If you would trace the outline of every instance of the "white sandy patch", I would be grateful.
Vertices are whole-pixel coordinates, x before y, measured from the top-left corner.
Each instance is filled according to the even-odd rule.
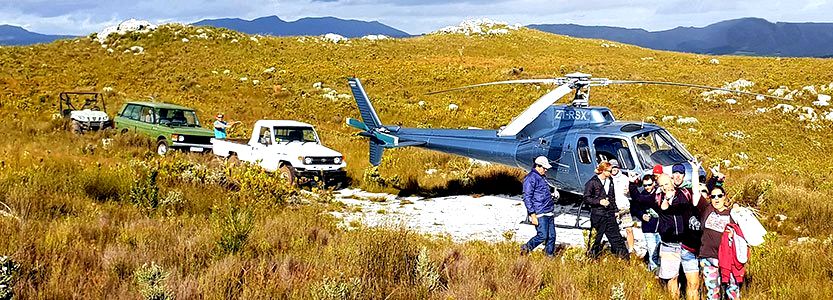
[[[536,234],[534,226],[520,223],[525,219],[526,211],[520,196],[494,195],[478,197],[463,195],[436,198],[404,197],[381,193],[371,193],[355,189],[345,189],[336,192],[336,200],[351,206],[345,213],[333,213],[337,217],[342,218],[345,225],[357,220],[368,226],[375,227],[379,226],[402,227],[421,233],[430,235],[447,236],[457,242],[476,240],[491,242],[506,241],[509,235],[514,242],[524,243]],[[585,247],[586,239],[583,230],[556,228],[558,244]],[[577,220],[574,207],[557,206],[555,224],[574,226]],[[579,221],[581,227],[589,227],[588,211],[584,211]],[[638,241],[637,248],[643,247],[641,230],[635,228],[634,233]],[[557,212],[566,207],[564,214]]]

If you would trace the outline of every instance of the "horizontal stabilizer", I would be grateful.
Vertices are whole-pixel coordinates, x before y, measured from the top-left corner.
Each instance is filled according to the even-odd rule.
[[[370,129],[362,122],[356,119],[352,118],[347,118],[346,120],[346,124],[354,128],[359,129],[365,131],[369,131]]]

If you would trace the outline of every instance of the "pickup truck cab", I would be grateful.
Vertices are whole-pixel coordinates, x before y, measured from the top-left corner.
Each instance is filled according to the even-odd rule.
[[[292,184],[300,184],[312,181],[318,181],[326,186],[341,185],[346,177],[345,168],[346,164],[341,153],[326,147],[321,144],[318,134],[310,124],[287,120],[260,120],[255,123],[250,139],[213,139],[213,152],[219,156],[254,163],[271,172],[277,171]]]
[[[160,155],[164,155],[170,149],[198,152],[206,152],[212,148],[211,140],[214,136],[214,131],[200,127],[200,123],[194,110],[190,108],[172,104],[155,102],[129,102],[124,105],[115,118],[116,129],[122,132],[132,131],[148,136],[156,141],[156,152]]]

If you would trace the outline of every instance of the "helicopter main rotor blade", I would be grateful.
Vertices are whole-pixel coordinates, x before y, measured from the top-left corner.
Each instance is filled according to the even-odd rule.
[[[537,100],[512,121],[502,130],[498,132],[498,136],[503,137],[515,136],[522,130],[539,116],[545,110],[564,96],[572,92],[573,89],[570,83],[566,83],[561,85],[552,91],[546,94]]]
[[[662,85],[677,86],[713,90],[717,90],[729,92],[734,93],[765,97],[770,98],[789,101],[792,101],[792,99],[763,94],[749,92],[718,87],[709,86],[693,84],[670,82],[648,81],[641,81],[619,80],[610,80],[599,85],[620,84],[645,84]]]
[[[555,78],[551,79],[524,79],[503,81],[491,82],[471,85],[438,91],[429,92],[424,95],[430,95],[473,88],[493,85],[514,84],[562,84],[563,79],[559,78]]]

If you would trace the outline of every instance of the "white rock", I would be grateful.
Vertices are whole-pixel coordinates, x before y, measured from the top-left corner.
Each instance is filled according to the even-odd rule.
[[[709,61],[710,64],[714,64],[716,65],[720,64],[720,61],[718,60],[719,59],[713,58]]]
[[[261,73],[273,73],[276,69],[275,67],[271,67],[266,69]]]
[[[433,175],[434,174],[437,172],[437,169],[429,169],[425,171],[425,174],[429,175]]]
[[[782,222],[786,220],[787,218],[787,216],[782,214],[776,214],[775,217],[776,220],[780,222]]]
[[[385,35],[377,34],[379,35],[366,35],[362,37],[361,38],[361,39],[368,40],[386,40],[391,38]]]
[[[338,94],[337,97],[339,99],[350,99],[353,97],[349,94]]]
[[[683,118],[679,118],[677,119],[677,123],[683,125],[690,124],[694,124],[698,123],[698,120],[696,118],[692,117],[685,117]]]
[[[229,42],[232,43],[238,43],[238,40],[237,39],[233,39]]]
[[[828,121],[833,121],[833,111],[828,111],[828,112],[823,114],[823,118]]]
[[[792,91],[787,87],[785,86],[780,86],[779,88],[775,89],[770,89],[768,92],[772,95],[778,97],[784,97]]]
[[[239,80],[242,82],[248,81],[248,78],[246,77],[241,77]]]
[[[741,140],[747,138],[747,135],[742,131],[736,130],[734,131],[728,132],[724,134],[725,137],[729,137]]]
[[[144,52],[144,48],[140,46],[133,46],[128,49],[135,54],[140,54]]]
[[[721,88],[727,89],[743,91],[749,91],[749,87],[750,88],[755,85],[755,83],[744,79],[739,79],[733,82],[724,84]],[[701,93],[701,95],[709,100],[714,96],[723,95],[727,95],[732,94],[732,92],[721,90],[712,90],[706,91]]]
[[[744,152],[738,152],[740,153],[736,153],[735,156],[742,160],[747,160],[749,159],[748,155]]]
[[[814,95],[818,94],[814,86],[806,86],[802,88],[802,91],[805,91],[810,93]]]
[[[107,52],[112,53],[114,52],[114,49],[110,48],[109,49],[108,47]]]
[[[451,103],[450,105],[449,103],[448,110],[451,111],[457,111],[459,108],[459,106],[453,103]]]
[[[831,96],[823,94],[819,94],[817,97],[817,101],[814,101],[812,104],[820,107],[829,106],[829,101],[831,100]]]
[[[510,25],[506,22],[494,21],[487,18],[483,18],[481,19],[473,19],[465,20],[456,26],[447,26],[431,33],[432,34],[464,34],[468,36],[473,35],[503,35],[508,34],[512,31],[516,31],[520,29],[522,25],[518,24]]]
[[[226,69],[223,71],[224,76],[225,75],[226,75],[230,74],[230,70]]]
[[[641,60],[644,61],[652,61],[656,59],[653,57],[642,57]]]
[[[109,26],[103,29],[97,33],[97,39],[101,44],[105,43],[108,36],[115,33],[122,35],[132,32],[146,33],[156,29],[158,27],[150,22],[144,20],[128,19],[114,26]]]
[[[313,84],[312,87],[316,89],[321,89],[323,87],[323,83],[321,82],[317,82]]]
[[[776,110],[780,110],[784,113],[789,113],[794,111],[796,107],[792,106],[792,105],[780,103],[782,104],[778,104],[772,108]]]
[[[723,163],[724,167],[729,167],[731,164],[731,160],[725,159],[727,160],[723,160]]]
[[[767,98],[761,95],[757,95],[755,99],[758,101],[763,101]]]
[[[661,120],[664,122],[668,122],[672,121],[676,119],[676,116],[663,116]]]
[[[732,98],[725,100],[726,103],[732,105],[737,104],[737,100],[735,99],[730,99]]]
[[[260,80],[252,80],[252,84],[254,85],[258,85],[260,82]]]
[[[252,36],[248,38],[250,39],[249,40],[254,42],[259,43],[259,41],[256,37]]]
[[[112,93],[114,90],[114,88],[107,86],[109,87],[105,87],[101,90],[105,93]]]
[[[181,42],[182,41],[184,43],[190,42],[189,41],[189,39],[187,38],[182,38]]]
[[[334,33],[326,33],[322,38],[323,40],[328,41],[333,43],[337,43],[348,40],[345,37]]]
[[[216,75],[220,73],[219,72],[215,70],[212,70],[211,73]]]
[[[426,102],[424,101],[420,101],[417,103],[419,107],[424,108],[426,104]]]

